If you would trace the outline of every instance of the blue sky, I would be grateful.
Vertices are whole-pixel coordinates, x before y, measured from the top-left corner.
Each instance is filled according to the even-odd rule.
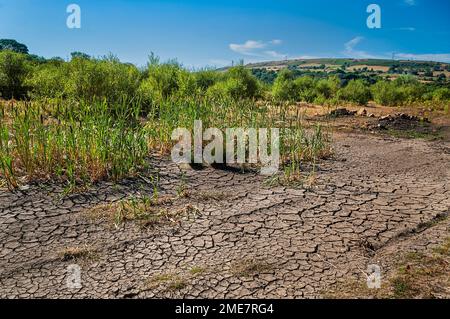
[[[67,59],[71,51],[82,51],[95,56],[115,53],[121,60],[141,65],[145,64],[149,53],[154,52],[163,59],[176,58],[185,65],[191,67],[200,67],[208,65],[222,66],[241,59],[247,62],[307,57],[345,57],[366,58],[371,57],[390,58],[394,51],[397,58],[434,60],[450,62],[450,1],[444,0],[268,0],[249,1],[245,0],[196,1],[186,0],[147,1],[138,0],[0,0],[0,38],[12,38],[28,45],[30,52],[47,57],[59,56]],[[381,8],[382,29],[369,29],[366,24],[367,17],[366,8],[370,3],[377,3]],[[66,25],[66,7],[73,2],[81,7],[81,29],[69,29]]]

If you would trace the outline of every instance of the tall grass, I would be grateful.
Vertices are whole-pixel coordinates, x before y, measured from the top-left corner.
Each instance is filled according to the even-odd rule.
[[[233,98],[196,97],[187,98],[168,98],[151,108],[146,119],[140,117],[142,113],[140,100],[131,101],[124,99],[122,103],[110,104],[106,102],[79,102],[59,99],[1,104],[0,139],[0,174],[7,182],[10,187],[16,187],[21,176],[29,179],[56,178],[66,181],[71,185],[91,183],[106,179],[116,180],[137,172],[145,165],[145,159],[150,152],[156,151],[168,155],[175,142],[171,140],[173,130],[180,127],[189,129],[193,132],[194,121],[202,119],[204,128],[215,127],[225,132],[225,128],[281,128],[280,153],[283,165],[289,167],[288,174],[297,174],[301,172],[301,162],[306,161],[314,162],[326,154],[329,146],[327,137],[319,126],[310,132],[304,129],[299,113],[283,104],[273,105],[267,102],[257,103],[252,100],[243,100],[237,101]]]
[[[280,128],[280,149],[281,165],[289,175],[299,175],[302,170],[301,162],[315,162],[330,155],[331,151],[329,134],[323,131],[323,127],[319,125],[311,129],[305,129],[299,109],[286,103],[276,104],[268,102],[256,102],[252,100],[243,100],[237,101],[232,98],[223,98],[217,99],[205,97],[201,98],[190,98],[169,100],[152,109],[146,127],[148,134],[150,148],[155,149],[162,153],[168,153],[174,143],[170,138],[173,130],[179,127],[187,128],[193,134],[194,120],[202,120],[203,128],[215,127],[220,129],[225,136],[225,128],[242,128],[246,129],[275,128]]]
[[[117,105],[113,108],[115,115],[106,103],[71,103],[61,100],[51,105],[46,102],[26,102],[5,104],[1,105],[0,144],[1,173],[7,181],[10,187],[17,186],[17,176],[25,176],[29,179],[52,178],[58,178],[67,181],[71,186],[80,183],[91,183],[106,179],[119,179],[124,176],[131,174],[144,164],[144,159],[148,152],[145,134],[142,128],[137,122],[135,106],[127,104]]]

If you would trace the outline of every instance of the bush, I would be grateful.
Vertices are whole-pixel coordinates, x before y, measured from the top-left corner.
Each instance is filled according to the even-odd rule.
[[[49,60],[47,63],[36,66],[27,81],[27,83],[31,88],[30,96],[35,97],[62,97],[89,101],[96,100],[106,100],[109,102],[117,102],[121,101],[125,98],[130,99],[136,96],[140,81],[141,75],[139,71],[134,65],[121,63],[114,55],[100,59],[89,59],[82,57],[75,57],[68,63],[57,60]]]
[[[336,96],[338,89],[339,91],[340,83],[340,79],[335,76],[333,76],[326,79],[322,79],[318,81],[315,87],[316,89],[317,95],[323,96],[326,99],[331,99]]]
[[[203,92],[205,92],[211,87],[217,83],[221,78],[220,74],[216,71],[212,70],[203,70],[194,73],[195,84],[197,88]]]
[[[398,92],[396,87],[393,82],[380,81],[372,86],[371,91],[375,102],[381,105],[388,106],[394,106],[400,104],[401,98]]]
[[[223,76],[223,80],[218,82],[214,85],[209,88],[207,93],[211,96],[229,97],[235,100],[246,99],[250,99],[258,97],[260,93],[260,86],[257,79],[253,76],[251,72],[243,66],[238,66],[229,69]]]
[[[448,88],[439,88],[435,90],[434,90],[432,94],[433,101],[440,102],[450,102],[450,89]]]
[[[396,79],[393,83],[395,85],[398,97],[398,105],[402,105],[416,102],[421,101],[423,96],[426,92],[425,91],[425,87],[418,81],[416,77],[409,75],[403,75]]]
[[[361,105],[366,105],[371,97],[370,91],[365,82],[361,80],[351,80],[347,85],[339,90],[338,95],[341,100],[347,101]]]
[[[287,69],[282,69],[279,73],[276,79],[272,88],[272,94],[275,99],[282,101],[294,101],[298,99],[299,93],[296,85],[294,81],[294,75],[292,71]]]
[[[315,89],[315,82],[313,78],[309,76],[302,76],[304,77],[300,77],[295,80],[295,85],[298,91],[299,97],[300,100],[305,102],[312,103],[316,99],[317,95],[317,93]]]
[[[146,72],[148,75],[142,82],[139,89],[139,92],[146,102],[151,102],[164,100],[177,92],[179,88],[179,74],[181,71],[180,65],[174,61],[170,61],[167,63],[159,64],[159,62],[151,61]]]
[[[24,87],[24,82],[27,75],[29,71],[29,66],[27,63],[27,59],[25,54],[18,53],[11,51],[0,51],[0,94],[3,98],[8,99],[15,97],[16,98],[20,98],[26,94],[26,90]]]
[[[57,64],[51,63],[45,63],[34,68],[29,77],[27,78],[26,83],[31,89],[29,95],[33,98],[48,98],[63,97],[65,93],[64,88],[64,83],[68,82],[67,68],[64,63]]]
[[[137,93],[140,81],[140,75],[139,71],[134,65],[121,63],[117,58],[110,56],[100,60],[80,58],[74,58],[68,65],[68,78],[65,88],[67,95],[80,99],[91,100],[96,98],[105,99],[112,102],[119,101],[125,97],[134,97]]]
[[[17,53],[28,54],[28,50],[27,46],[21,43],[19,43],[15,40],[9,39],[1,39],[0,42],[0,51],[7,50],[12,51]]]

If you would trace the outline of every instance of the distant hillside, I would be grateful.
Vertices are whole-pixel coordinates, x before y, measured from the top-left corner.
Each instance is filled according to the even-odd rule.
[[[398,60],[374,59],[358,59],[336,58],[322,58],[318,59],[300,59],[280,61],[276,61],[256,63],[248,64],[247,67],[252,68],[289,67],[297,67],[315,65],[336,66],[340,67],[363,66],[377,66],[390,67],[398,65],[406,67],[433,68],[437,66],[445,67],[450,65],[447,63],[427,61]]]
[[[318,59],[302,59],[279,61],[264,62],[247,64],[246,67],[251,69],[256,76],[263,81],[271,84],[279,71],[284,68],[288,68],[295,72],[296,76],[308,75],[316,77],[325,77],[328,75],[336,74],[347,75],[347,77],[369,78],[378,77],[393,79],[403,74],[408,74],[416,76],[423,82],[429,82],[437,80],[446,81],[450,80],[450,64],[441,62],[423,61],[399,60],[375,59],[358,59],[336,58],[322,58]]]

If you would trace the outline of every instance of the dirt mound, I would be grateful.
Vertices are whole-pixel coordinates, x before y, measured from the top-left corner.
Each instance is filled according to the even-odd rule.
[[[339,109],[332,110],[329,114],[330,117],[338,117],[353,116],[357,114],[357,111],[351,111],[345,108],[337,108]]]
[[[424,129],[429,128],[430,124],[429,120],[425,118],[420,118],[416,116],[410,115],[403,113],[396,113],[396,114],[384,116],[378,119],[377,128],[383,130],[391,129],[400,130],[411,130]]]

